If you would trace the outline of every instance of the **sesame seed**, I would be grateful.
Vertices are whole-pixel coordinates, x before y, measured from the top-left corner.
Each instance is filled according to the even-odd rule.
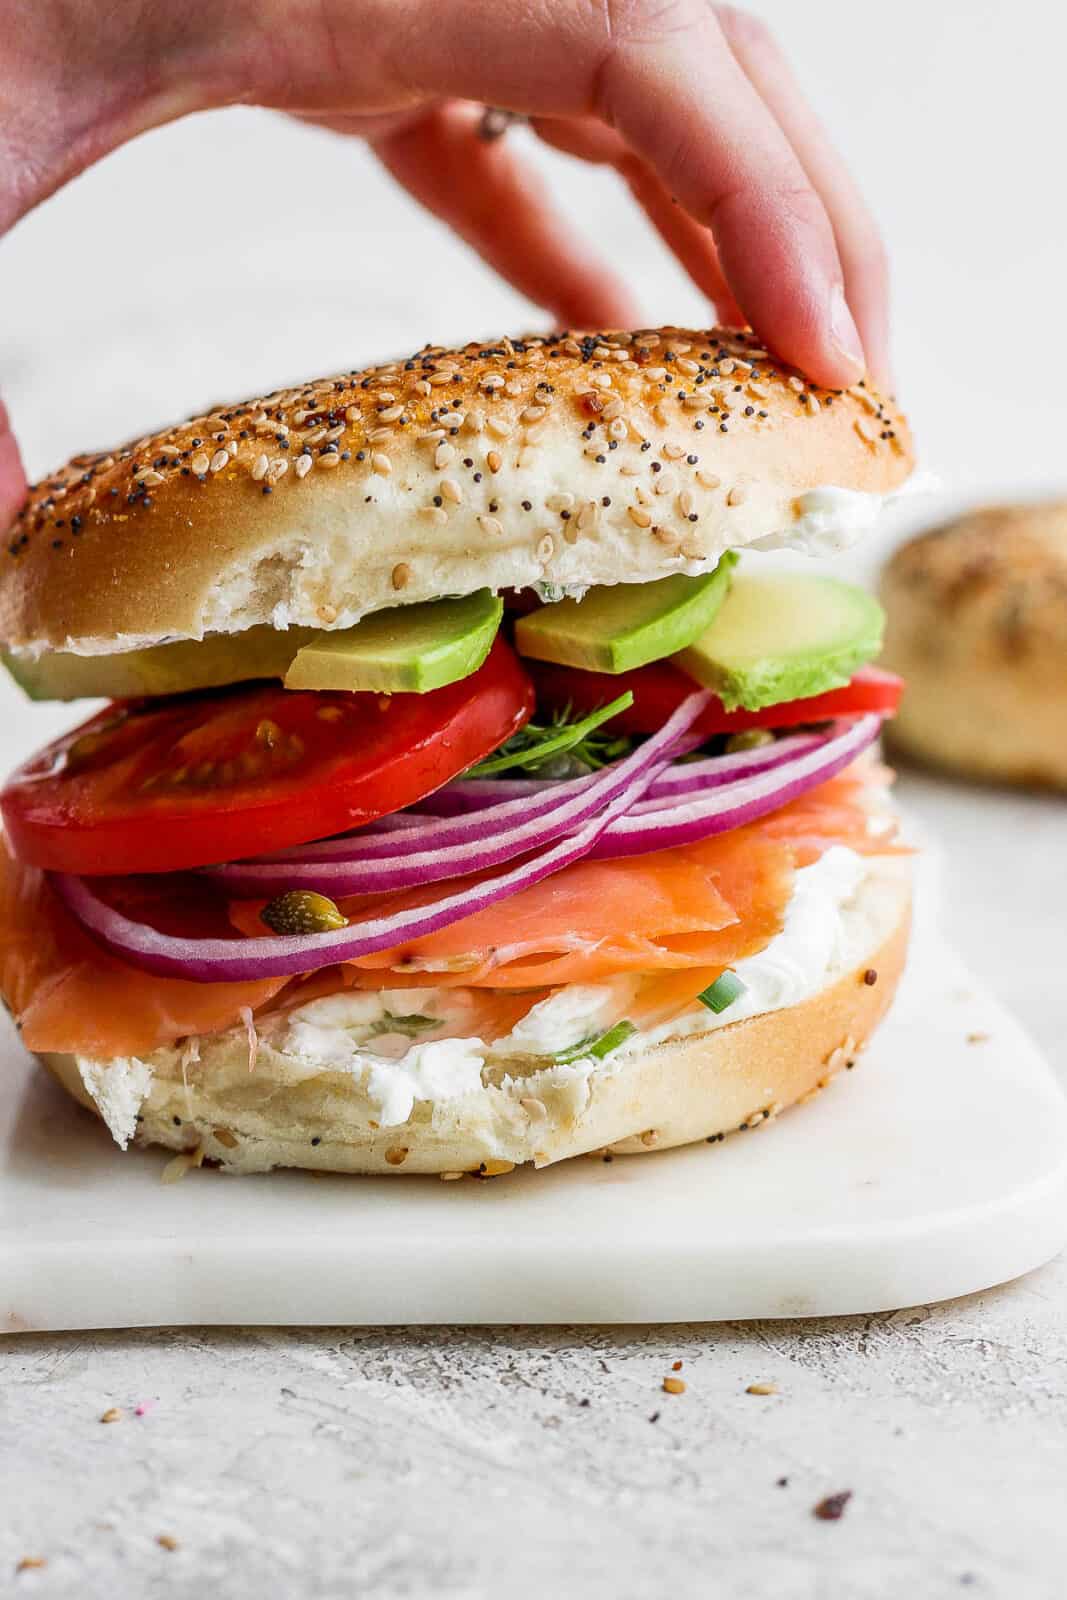
[[[553,538],[550,534],[546,534],[540,541],[537,547],[537,558],[543,563],[550,561],[555,552],[555,542]]]
[[[201,451],[192,457],[190,464],[193,472],[200,476],[206,475],[210,467],[211,459],[207,453]]]
[[[634,488],[635,498],[639,504],[646,506],[652,504],[652,495],[645,486],[641,484],[637,484]],[[657,492],[659,492],[659,487],[657,484]]]
[[[659,496],[669,494],[675,488],[677,480],[675,474],[669,470],[660,473],[656,478],[655,487],[655,494]]]
[[[690,393],[680,398],[684,409],[688,410],[705,409],[708,403],[706,394],[701,393]]]
[[[455,448],[446,441],[442,440],[437,446],[434,456],[434,466],[439,470],[450,464],[456,456]]]
[[[649,379],[655,382],[662,381],[666,376],[666,368],[660,366],[655,367],[650,367],[645,369],[645,376]]]
[[[448,518],[447,513],[441,508],[437,506],[431,505],[420,508],[420,515],[438,524],[443,524],[447,522]]]
[[[446,499],[457,505],[462,503],[463,496],[461,487],[457,481],[451,478],[442,478],[440,486],[441,494]]]
[[[513,430],[510,424],[497,417],[490,417],[486,425],[487,431],[500,440],[509,438]]]
[[[466,429],[471,432],[476,434],[483,431],[485,426],[485,418],[484,413],[475,408],[470,410],[466,415],[465,424]]]
[[[550,511],[559,512],[573,509],[575,502],[574,494],[564,491],[551,494],[546,497],[545,504]]]
[[[384,476],[390,475],[393,469],[391,459],[384,452],[376,451],[371,454],[371,465],[374,472]]]
[[[663,445],[661,454],[669,460],[678,460],[684,457],[686,453],[685,448],[676,444],[668,443]]]
[[[392,588],[397,591],[404,589],[409,583],[411,576],[411,567],[406,563],[401,562],[394,566],[391,575]]]
[[[681,514],[688,519],[692,519],[694,515],[693,510],[693,499],[691,493],[687,490],[682,489],[678,496],[678,507]]]
[[[298,478],[303,479],[311,469],[314,463],[314,459],[311,455],[305,454],[301,454],[296,459],[294,463],[294,469]]]
[[[652,519],[648,512],[636,506],[632,505],[627,508],[629,519],[639,528],[646,529],[651,526]]]
[[[493,450],[489,450],[486,456],[486,463],[491,473],[497,473],[500,469],[502,465],[502,458],[498,451]]]
[[[820,403],[817,397],[809,391],[805,397],[805,401],[808,412],[813,415],[819,413],[821,409]]]
[[[403,404],[395,404],[379,410],[378,415],[381,421],[386,423],[394,421],[400,418],[403,414]]]
[[[319,467],[330,469],[335,468],[340,464],[340,457],[338,453],[328,451],[322,453],[317,459],[317,463]]]
[[[289,466],[289,461],[285,458],[277,458],[270,463],[268,476],[271,482],[276,482],[287,473]]]
[[[669,548],[675,548],[679,544],[681,536],[674,530],[663,526],[655,526],[652,531],[658,542]]]
[[[726,498],[726,502],[728,506],[735,506],[744,502],[747,496],[747,491],[742,485],[734,485],[728,492]]]
[[[483,514],[477,517],[477,521],[483,532],[490,536],[500,536],[503,532],[503,524],[495,517]]]
[[[696,480],[704,489],[713,490],[721,486],[721,478],[716,475],[703,470],[698,470],[695,475]]]
[[[864,442],[872,446],[876,444],[877,438],[877,429],[865,418],[857,418],[853,424],[856,432]]]
[[[804,392],[805,386],[802,380],[794,374],[788,377],[787,382],[790,389],[799,394]]]

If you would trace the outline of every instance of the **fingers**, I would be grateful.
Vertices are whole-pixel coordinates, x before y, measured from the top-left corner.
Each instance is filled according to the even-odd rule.
[[[775,39],[762,22],[728,5],[715,8],[733,53],[785,133],[811,181],[821,197],[834,228],[849,305],[861,335],[870,373],[881,386],[892,388],[889,347],[888,264],[879,232],[858,188],[805,97]]]
[[[4,405],[0,401],[0,531],[7,528],[25,499],[26,491],[26,481],[17,445],[10,429],[8,415]]]
[[[718,320],[729,324],[742,325],[745,320],[726,283],[711,232],[697,222],[675,202],[648,167],[632,155],[616,132],[601,123],[588,119],[535,119],[533,125],[539,137],[555,148],[592,164],[612,166],[624,179],[631,192],[676,258],[714,305]]]
[[[605,115],[696,219],[711,225],[727,284],[761,338],[817,382],[834,387],[851,384],[866,367],[862,346],[845,298],[842,268],[829,215],[782,131],[731,53],[714,13],[699,0],[679,0],[673,7],[630,5],[631,28],[620,31],[598,77],[598,104]]]
[[[698,223],[711,227],[724,276],[736,302],[763,339],[819,383],[836,386],[854,382],[866,367],[862,345],[845,300],[843,271],[829,215],[782,129],[740,67],[707,0],[542,0],[537,6],[478,5],[474,30],[469,0],[366,0],[373,25],[360,33],[377,52],[376,81],[389,83],[391,95],[447,95],[499,104],[540,117],[600,116]],[[333,38],[342,34],[343,0],[334,0]],[[361,55],[349,63],[360,76],[367,74],[367,46]],[[396,44],[398,5],[408,22]]]
[[[572,226],[552,208],[537,177],[524,165],[507,139],[487,141],[479,136],[480,107],[455,103],[439,106],[374,143],[376,151],[388,170],[410,193],[456,232],[523,295],[549,310],[564,326],[580,328],[624,327],[638,319],[634,304],[620,281],[581,243]]]

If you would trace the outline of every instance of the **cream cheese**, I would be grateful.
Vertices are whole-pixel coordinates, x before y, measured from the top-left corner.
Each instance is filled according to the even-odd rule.
[[[440,990],[422,989],[338,994],[317,1000],[290,1013],[276,1047],[324,1070],[344,1071],[358,1079],[383,1127],[407,1122],[416,1102],[446,1103],[482,1089],[486,1070],[519,1059],[537,1062],[600,1034],[625,1014],[631,979],[612,984],[565,986],[533,1007],[507,1035],[488,1041],[476,1037],[431,1039],[415,1043],[382,1032],[390,1017],[418,1012],[432,1017]],[[729,1010],[717,1015],[697,1003],[655,1028],[635,1034],[605,1061],[585,1057],[563,1064],[547,1062],[539,1074],[503,1078],[501,1088],[517,1096],[536,1094],[538,1083],[579,1091],[593,1072],[611,1071],[614,1066],[664,1040],[707,1032],[752,1016],[802,1003],[861,958],[870,936],[864,919],[850,909],[873,864],[848,848],[835,845],[814,864],[798,871],[781,932],[760,952],[737,963],[734,969],[746,988]]]
[[[136,1057],[115,1059],[105,1063],[78,1056],[77,1066],[82,1082],[117,1144],[125,1151],[136,1130],[138,1113],[151,1088],[153,1074],[149,1065]]]
[[[939,485],[936,476],[928,472],[915,472],[896,490],[884,495],[831,485],[817,486],[797,496],[793,503],[794,519],[787,527],[750,542],[745,548],[760,551],[788,549],[813,557],[831,556],[850,548],[872,531],[885,508],[894,505],[903,497],[932,492]]]

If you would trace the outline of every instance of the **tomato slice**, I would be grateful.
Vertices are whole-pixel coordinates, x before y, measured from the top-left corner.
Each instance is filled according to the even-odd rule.
[[[534,678],[541,713],[570,709],[576,717],[586,715],[629,689],[634,695],[634,704],[604,725],[605,729],[629,734],[648,734],[659,730],[684,698],[694,690],[694,684],[684,673],[667,662],[658,662],[623,674],[609,675],[530,660],[523,663]],[[896,710],[903,692],[903,680],[889,672],[869,665],[859,670],[847,686],[812,697],[785,702],[756,711],[728,711],[716,700],[696,725],[696,730],[707,736],[759,727],[782,727],[874,712],[890,715]]]
[[[347,830],[414,803],[493,750],[527,721],[534,706],[533,688],[510,647],[500,638],[479,670],[467,679],[422,695],[288,691],[275,684],[256,684],[173,699],[116,704],[45,748],[16,771],[0,793],[0,812],[18,859],[47,869],[87,875],[162,872],[236,859]]]

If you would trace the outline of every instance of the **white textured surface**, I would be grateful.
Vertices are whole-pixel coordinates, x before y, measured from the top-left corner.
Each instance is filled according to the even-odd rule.
[[[293,1173],[236,1180],[209,1171],[188,1173],[180,1186],[160,1184],[166,1157],[156,1150],[118,1154],[100,1127],[38,1073],[8,1036],[0,1120],[0,1330],[164,1324],[627,1322],[866,1312],[967,1293],[1016,1276],[1050,1259],[1067,1239],[1067,1100],[1015,1021],[971,980],[921,915],[909,967],[896,1004],[856,1071],[770,1129],[652,1157],[575,1160],[536,1174],[530,1168],[489,1185],[397,1177],[362,1180]]]
[[[1007,1289],[926,1311],[818,1322],[632,1330],[364,1331],[23,1335],[0,1343],[0,1593],[90,1600],[274,1596],[295,1600],[497,1600],[500,1595],[626,1600],[714,1595],[736,1600],[1060,1599],[1067,1567],[1067,1260]],[[1,295],[0,378],[36,472],[94,440],[110,440],[204,401],[419,343],[524,323],[531,313],[393,191],[354,147],[241,110],[173,127],[121,154],[21,226],[0,248]],[[763,2],[892,239],[897,290],[899,375],[929,465],[960,498],[1063,482],[1063,418],[1043,377],[1067,360],[1067,239],[1061,198],[1047,189],[1061,95],[1064,18],[1044,0],[1000,6],[906,0],[875,18],[867,7]],[[1056,799],[1025,799],[908,778],[905,800],[947,843],[947,930],[976,973],[1015,1008],[1065,1074],[1067,808]],[[650,320],[700,315],[700,307],[608,178],[546,162],[570,212],[640,284]],[[28,708],[0,689],[2,763],[70,721],[70,709]],[[842,1487],[856,1495],[841,1523],[815,1522],[812,1502]],[[102,1410],[158,1398],[148,1416],[101,1427]],[[690,1390],[674,1400],[658,1386],[677,1357]],[[12,1579],[15,1561],[37,1553],[50,1566]],[[748,1397],[746,1384],[776,1379],[780,1397]],[[74,364],[91,366],[93,383],[71,388]],[[99,240],[100,217],[134,219]],[[173,1554],[154,1543],[161,1532],[182,1542]]]

